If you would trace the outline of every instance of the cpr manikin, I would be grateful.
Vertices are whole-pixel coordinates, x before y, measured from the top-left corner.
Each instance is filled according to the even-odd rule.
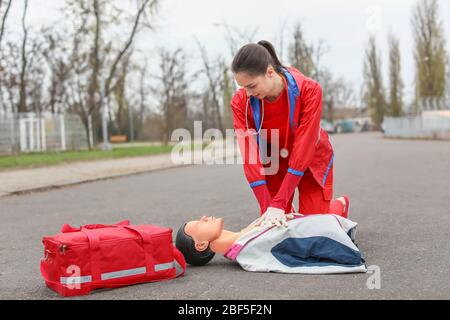
[[[238,262],[246,271],[294,273],[327,273],[366,272],[365,265],[360,253],[350,237],[357,224],[337,214],[324,214],[304,216],[290,213],[287,217],[287,226],[274,226],[262,224],[263,219],[259,218],[242,230],[235,232],[224,229],[224,219],[204,216],[198,220],[186,222],[177,232],[176,245],[190,265],[199,266],[207,263],[218,253],[233,261]],[[336,255],[336,260],[332,257]]]

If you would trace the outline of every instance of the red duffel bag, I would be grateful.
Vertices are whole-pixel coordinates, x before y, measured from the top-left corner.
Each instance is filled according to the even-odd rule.
[[[127,220],[114,225],[86,225],[79,228],[74,228],[68,225],[64,225],[60,233],[54,236],[43,237],[44,251],[44,256],[41,260],[40,267],[41,273],[48,287],[63,296],[73,296],[89,294],[92,290],[100,288],[113,288],[147,282],[153,282],[171,279],[183,275],[186,269],[186,264],[183,256],[172,243],[172,229],[149,225],[139,225],[131,226]]]

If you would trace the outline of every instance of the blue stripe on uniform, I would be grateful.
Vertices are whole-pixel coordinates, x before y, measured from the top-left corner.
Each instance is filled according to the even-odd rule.
[[[293,168],[289,168],[288,171],[290,173],[297,176],[304,176],[304,172],[292,169]]]
[[[253,188],[263,185],[265,185],[268,183],[264,180],[259,180],[261,181],[256,181],[252,183],[250,183],[250,187]]]
[[[287,79],[289,90],[288,88],[289,100],[289,111],[290,109],[289,115],[289,119],[290,127],[292,130],[293,126],[293,122],[295,109],[296,99],[299,95],[300,94],[298,88],[297,84],[294,78],[287,70],[288,69],[283,69],[283,71]]]
[[[327,170],[323,179],[322,185],[324,185],[330,169],[334,159],[334,154],[333,154],[328,166]]]
[[[254,119],[255,125],[255,129],[257,132],[261,125],[261,112],[260,101],[254,97],[252,97],[254,96],[250,97],[251,107],[252,111],[252,115]],[[259,132],[256,138],[257,138],[257,143],[259,146],[259,139],[260,137]]]

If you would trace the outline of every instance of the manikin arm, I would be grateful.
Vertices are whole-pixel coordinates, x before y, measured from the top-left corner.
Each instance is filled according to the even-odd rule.
[[[237,233],[241,236],[249,232],[255,228],[261,227],[261,225],[260,225],[263,220],[263,217],[261,217],[255,220],[246,227]],[[291,220],[292,220],[293,216],[289,215],[286,215],[288,221]]]
[[[261,217],[251,223],[246,227],[238,233],[242,235],[250,231],[259,226],[260,223],[262,219]]]

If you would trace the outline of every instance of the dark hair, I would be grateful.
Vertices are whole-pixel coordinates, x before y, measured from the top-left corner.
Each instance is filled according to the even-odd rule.
[[[185,227],[187,223],[180,227],[177,233],[176,238],[176,246],[178,250],[182,253],[187,263],[194,266],[201,266],[207,264],[216,254],[211,250],[209,246],[206,250],[199,252],[195,247],[195,242],[193,238],[185,233]]]
[[[272,44],[266,40],[262,40],[257,43],[251,43],[246,45],[239,49],[232,62],[232,66],[231,68],[233,73],[245,72],[252,76],[256,76],[265,74],[269,65],[271,65],[275,68],[276,72],[281,72],[281,69],[284,68],[278,57]]]

